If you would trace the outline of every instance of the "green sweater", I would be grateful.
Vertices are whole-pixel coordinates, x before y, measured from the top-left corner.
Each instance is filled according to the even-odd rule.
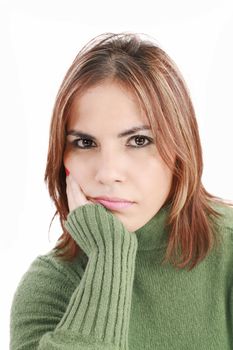
[[[207,258],[191,271],[175,269],[171,264],[161,265],[167,243],[168,233],[165,223],[170,207],[161,208],[159,212],[141,228],[132,233],[128,232],[119,219],[100,204],[87,204],[72,211],[67,218],[66,227],[83,250],[72,262],[64,262],[57,258],[52,251],[35,259],[23,277],[15,293],[11,310],[11,350],[59,350],[171,350],[222,350],[233,349],[233,210],[229,207],[218,207],[224,216],[219,225],[219,232],[224,238],[219,250],[214,250]]]

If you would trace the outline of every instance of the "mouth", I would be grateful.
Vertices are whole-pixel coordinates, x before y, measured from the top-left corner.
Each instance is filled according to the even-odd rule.
[[[94,198],[94,201],[101,204],[108,209],[113,210],[121,210],[126,209],[130,207],[135,203],[133,202],[128,201],[124,200],[121,200],[120,202],[119,198],[117,202],[116,199],[112,200],[101,199],[99,198]]]

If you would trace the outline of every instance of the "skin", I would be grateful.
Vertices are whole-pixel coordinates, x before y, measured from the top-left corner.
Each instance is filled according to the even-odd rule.
[[[89,89],[80,96],[76,97],[72,105],[67,127],[67,133],[71,130],[79,130],[94,136],[96,140],[87,139],[83,141],[78,136],[68,135],[63,161],[65,167],[71,173],[67,177],[67,197],[70,211],[82,205],[89,203],[95,203],[94,197],[104,196],[124,198],[134,202],[131,207],[116,211],[109,210],[120,219],[128,231],[132,232],[144,226],[159,210],[163,205],[170,191],[172,179],[172,173],[160,156],[156,146],[156,141],[150,130],[142,130],[122,138],[116,137],[119,133],[136,126],[149,125],[147,118],[131,93],[115,82],[107,81]],[[152,143],[148,143],[147,137],[152,138]],[[136,135],[143,135],[145,138],[137,138]],[[92,147],[84,149],[76,146]],[[140,146],[135,148],[130,146]]]

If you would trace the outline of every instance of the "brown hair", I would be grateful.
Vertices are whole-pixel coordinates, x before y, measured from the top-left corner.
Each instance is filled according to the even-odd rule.
[[[218,241],[213,218],[219,218],[221,214],[214,209],[213,203],[227,204],[223,199],[212,195],[206,191],[201,181],[203,166],[201,145],[196,117],[189,93],[181,74],[175,64],[167,54],[151,40],[143,40],[138,34],[130,33],[105,33],[93,39],[80,51],[66,74],[56,97],[51,123],[47,164],[45,174],[45,181],[48,185],[49,193],[57,209],[55,215],[59,214],[61,224],[63,232],[56,247],[57,255],[65,259],[70,260],[76,256],[80,248],[65,229],[64,224],[69,212],[66,191],[65,171],[63,161],[66,139],[66,126],[70,107],[75,96],[92,86],[96,85],[105,80],[113,80],[121,84],[135,94],[140,105],[146,113],[153,133],[156,137],[156,145],[163,159],[173,172],[173,177],[171,189],[165,204],[172,203],[168,221],[170,232],[164,263],[170,261],[176,267],[183,268],[190,264],[190,270],[203,260]],[[175,156],[175,167],[171,155],[171,149]]]

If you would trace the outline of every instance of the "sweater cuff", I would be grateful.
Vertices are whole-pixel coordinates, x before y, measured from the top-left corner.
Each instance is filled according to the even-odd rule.
[[[127,231],[121,222],[101,205],[90,205],[88,204],[72,211],[69,215],[67,223],[67,227],[74,238],[78,232],[78,243],[81,235],[86,249],[88,248],[91,253],[83,277],[77,290],[73,295],[65,315],[55,331],[68,329],[79,337],[105,343],[114,345],[121,349],[126,349],[127,347],[129,325],[132,293],[137,245],[137,238],[135,234]],[[92,244],[99,248],[94,250]]]
[[[78,245],[86,254],[88,257],[93,251],[97,251],[104,252],[102,251],[112,250],[112,244],[118,245],[118,249],[123,237],[125,241],[133,240],[137,240],[136,235],[128,232],[121,221],[113,214],[102,205],[98,203],[93,204],[86,204],[75,209],[68,214],[67,221],[65,221],[64,226]]]

